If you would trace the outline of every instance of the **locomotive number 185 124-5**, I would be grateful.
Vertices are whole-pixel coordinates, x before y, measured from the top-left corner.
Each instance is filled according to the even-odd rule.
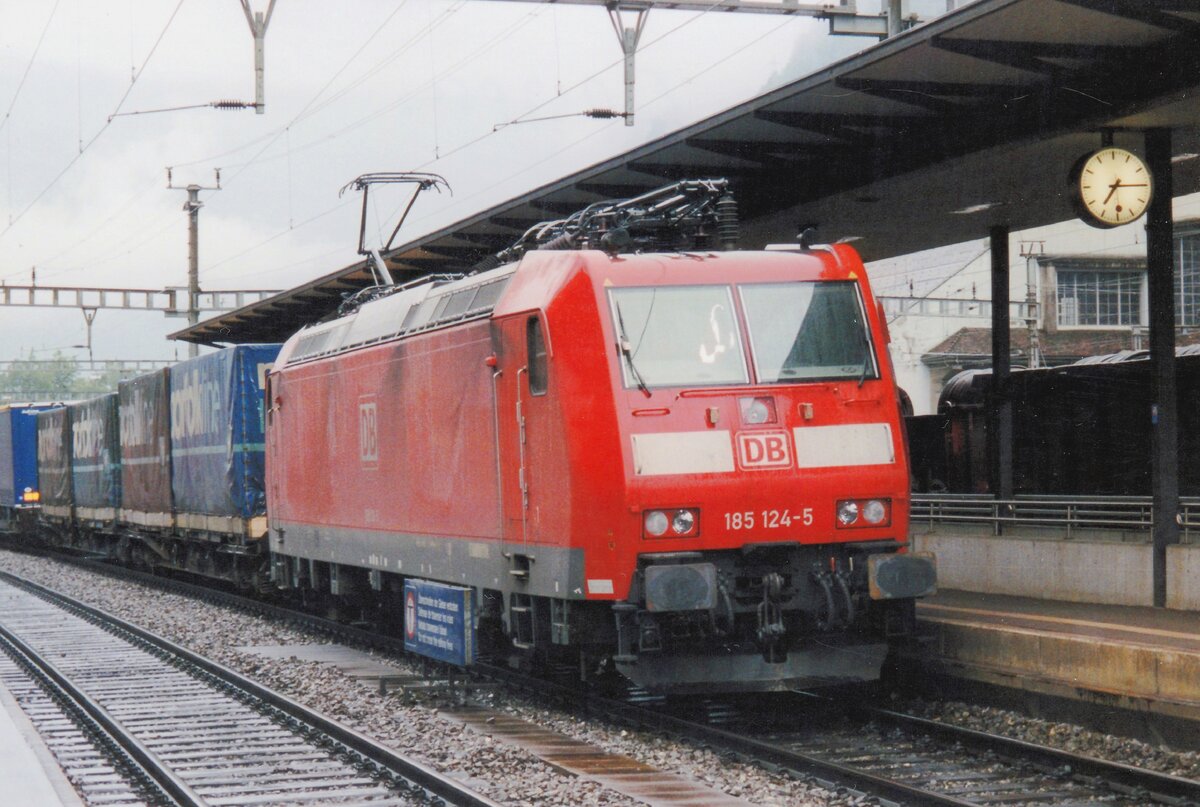
[[[809,507],[804,507],[794,511],[790,509],[768,509],[757,511],[752,510],[728,512],[724,513],[724,521],[725,529],[733,530],[771,529],[786,528],[798,524],[810,526],[814,523],[813,508]]]

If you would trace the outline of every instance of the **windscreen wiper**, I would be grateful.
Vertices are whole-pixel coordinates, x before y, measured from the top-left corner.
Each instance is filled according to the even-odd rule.
[[[857,385],[860,389],[865,382],[867,376],[873,365],[872,358],[871,342],[867,335],[868,324],[865,321],[861,323],[855,323],[858,325],[857,330],[863,351],[863,362],[862,371],[858,379]]]
[[[620,304],[619,302],[615,302],[619,330],[618,339],[618,348],[626,360],[632,376],[637,386],[648,399],[652,394],[635,365],[632,350],[627,335]]]

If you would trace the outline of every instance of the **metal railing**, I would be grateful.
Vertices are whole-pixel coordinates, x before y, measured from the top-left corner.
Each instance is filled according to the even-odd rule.
[[[911,516],[914,525],[924,523],[930,526],[949,523],[987,525],[996,534],[1001,534],[1004,526],[1042,528],[1051,536],[1055,534],[1070,539],[1085,531],[1118,531],[1124,534],[1141,533],[1149,541],[1154,517],[1152,499],[1148,496],[1046,496],[1024,495],[1009,499],[998,499],[985,494],[943,494],[913,494]],[[1200,533],[1200,498],[1181,498],[1177,517],[1183,539],[1189,542]]]
[[[991,300],[959,298],[914,297],[885,296],[878,297],[890,322],[901,317],[909,316],[971,318],[990,319],[992,311]],[[1029,313],[1029,304],[1023,301],[1012,301],[1010,305],[1010,323],[1025,323]]]

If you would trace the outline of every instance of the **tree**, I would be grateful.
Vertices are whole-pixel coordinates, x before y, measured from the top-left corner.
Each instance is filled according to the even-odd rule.
[[[51,359],[35,359],[32,350],[28,359],[14,362],[7,371],[0,373],[0,395],[9,400],[36,400],[59,399],[69,397],[77,376],[76,362],[57,351]]]

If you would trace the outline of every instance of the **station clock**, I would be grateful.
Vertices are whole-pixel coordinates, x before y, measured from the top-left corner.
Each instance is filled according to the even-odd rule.
[[[1138,156],[1124,149],[1109,146],[1085,155],[1076,162],[1071,174],[1074,200],[1078,214],[1086,223],[1096,227],[1109,228],[1134,222],[1145,213],[1153,193],[1153,182],[1150,171]]]

